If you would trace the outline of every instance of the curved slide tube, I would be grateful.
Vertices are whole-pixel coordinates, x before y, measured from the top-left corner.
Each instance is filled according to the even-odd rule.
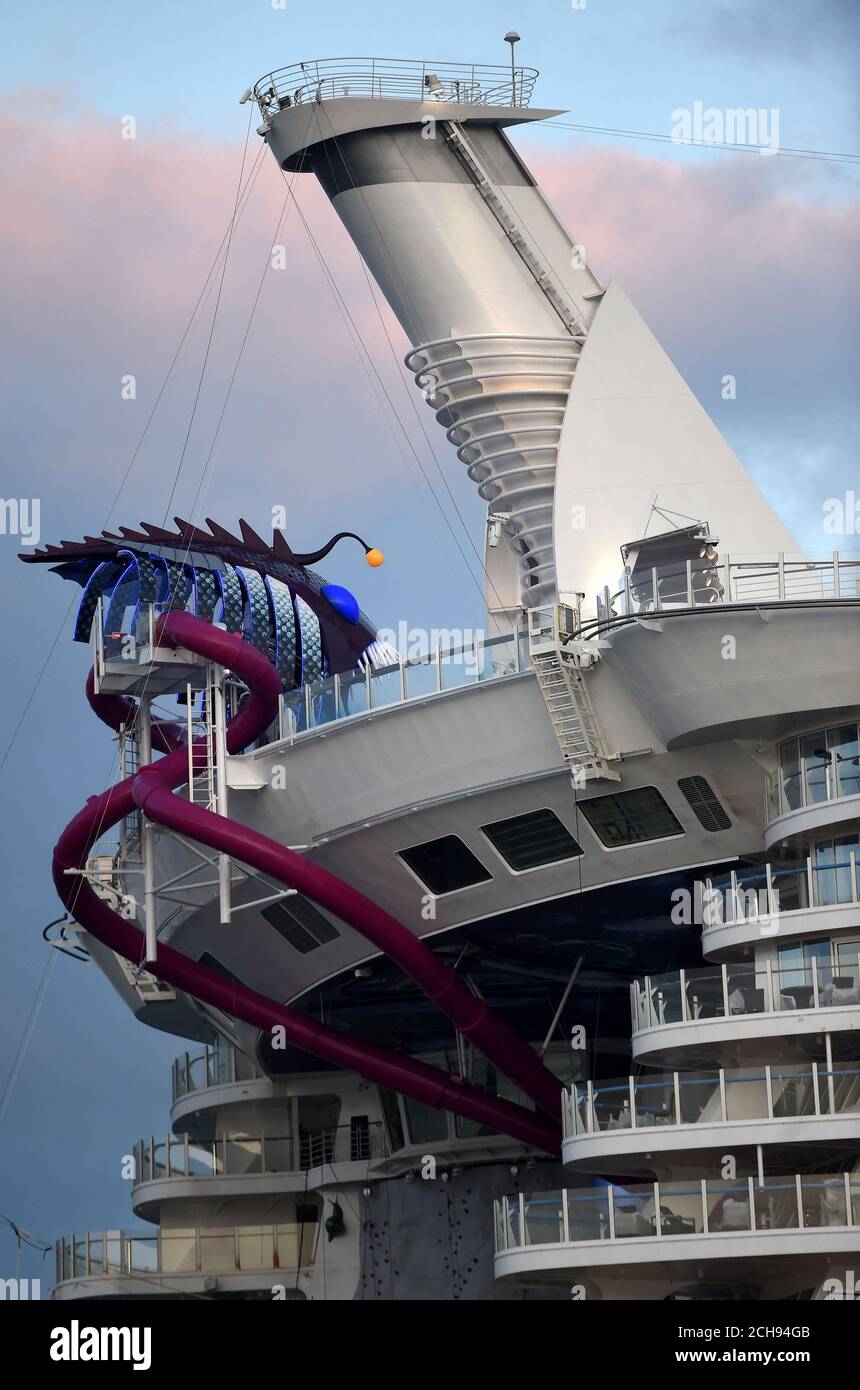
[[[541,1106],[557,1115],[561,1086],[526,1044],[471,993],[449,969],[403,926],[346,883],[271,839],[174,796],[171,790],[188,779],[188,751],[176,726],[159,726],[156,745],[168,750],[165,756],[89,802],[65,829],[54,851],[53,878],[61,900],[83,928],[119,954],[138,964],[142,958],[143,933],[110,909],[79,874],[94,843],[111,826],[139,806],[154,821],[227,854],[296,889],[347,922],[403,968],[463,1034]],[[265,1031],[281,1026],[293,1045],[431,1106],[451,1110],[551,1153],[559,1149],[558,1127],[532,1112],[488,1094],[457,1077],[412,1059],[357,1041],[222,976],[163,943],[158,945],[157,972],[161,980]],[[159,620],[158,640],[166,645],[183,646],[235,671],[251,690],[251,700],[232,720],[227,732],[227,751],[237,753],[274,719],[281,685],[275,671],[264,657],[239,637],[185,613],[168,613]],[[134,705],[121,697],[95,694],[91,682],[87,692],[95,712],[115,729],[133,717]],[[205,767],[208,751],[204,739],[191,745],[194,769]]]

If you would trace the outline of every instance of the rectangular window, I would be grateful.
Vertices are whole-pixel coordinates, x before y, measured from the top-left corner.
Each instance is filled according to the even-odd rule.
[[[517,872],[574,858],[582,854],[581,848],[559,818],[549,809],[543,809],[493,823],[481,827],[482,832],[509,866]]]
[[[633,790],[590,799],[579,803],[579,809],[604,846],[608,848],[616,848],[653,840],[683,835],[685,831],[656,787],[641,787]]]
[[[337,938],[340,934],[312,903],[298,894],[261,909],[261,914],[289,944],[302,954],[307,953]]]
[[[450,835],[399,851],[398,856],[433,895],[441,895],[492,880],[492,876],[472,852],[457,836]]]

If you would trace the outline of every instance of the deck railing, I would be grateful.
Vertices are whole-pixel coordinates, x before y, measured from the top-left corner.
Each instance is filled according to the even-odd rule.
[[[710,1178],[564,1190],[527,1195],[519,1193],[495,1201],[496,1253],[533,1246],[589,1244],[630,1239],[791,1230],[860,1227],[860,1177],[844,1173],[806,1175],[802,1174],[727,1179]]]
[[[220,1038],[216,1044],[207,1046],[198,1053],[184,1053],[172,1062],[172,1098],[174,1103],[186,1095],[198,1091],[231,1083],[265,1078],[265,1074],[251,1062],[244,1054]]]
[[[133,1148],[135,1183],[141,1183],[177,1177],[203,1178],[299,1172],[325,1164],[362,1161],[384,1156],[386,1152],[384,1129],[380,1121],[361,1126],[338,1126],[311,1134],[276,1136],[224,1136],[209,1142],[193,1141],[186,1135],[142,1139]]]
[[[854,959],[835,965],[823,965],[813,956],[811,963],[778,969],[769,962],[762,966],[742,963],[690,969],[659,976],[647,976],[630,984],[633,1034],[652,1028],[676,1023],[790,1012],[860,1004],[860,960]]]
[[[200,1273],[211,1274],[300,1268],[313,1264],[318,1221],[274,1225],[161,1230],[155,1235],[113,1230],[61,1238],[55,1244],[57,1284],[70,1279],[117,1275],[144,1277]]]
[[[830,863],[818,862],[809,857],[794,864],[776,862],[734,870],[706,880],[703,904],[703,934],[728,925],[761,923],[767,935],[767,923],[772,923],[775,934],[777,919],[788,913],[813,909],[860,903],[860,854],[851,850],[842,852]]]
[[[573,1085],[563,1093],[563,1129],[565,1138],[605,1132],[763,1120],[790,1119],[860,1112],[860,1067],[811,1063],[651,1074]]]
[[[255,84],[253,92],[265,119],[288,107],[345,98],[392,99],[415,101],[442,101],[494,106],[528,107],[538,72],[535,68],[506,65],[482,65],[414,60],[358,57],[304,61],[269,73]]]

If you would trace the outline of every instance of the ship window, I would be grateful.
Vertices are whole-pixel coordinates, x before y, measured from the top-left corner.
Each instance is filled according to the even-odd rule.
[[[339,933],[314,905],[300,895],[294,895],[260,910],[262,915],[288,943],[301,953],[307,953],[337,938]]]
[[[732,823],[710,785],[704,777],[698,776],[678,779],[678,786],[703,828],[711,833],[730,829]]]
[[[652,840],[682,835],[683,829],[656,787],[642,787],[625,792],[594,798],[579,802],[580,810],[604,846],[611,848],[621,847]]]
[[[398,855],[433,895],[441,895],[491,880],[492,876],[472,852],[457,836],[449,835],[435,840],[399,851]]]
[[[205,952],[198,958],[198,962],[219,975],[232,984],[242,986],[242,981],[231,971],[209,952]]]
[[[522,871],[576,857],[582,854],[582,849],[557,816],[548,807],[533,812],[500,821],[481,827],[482,832],[510,867],[516,871]]]

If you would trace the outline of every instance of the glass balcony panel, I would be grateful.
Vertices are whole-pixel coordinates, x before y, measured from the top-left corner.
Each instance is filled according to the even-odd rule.
[[[277,1267],[281,1269],[295,1269],[313,1263],[316,1226],[304,1224],[302,1225],[292,1224],[277,1227]]]
[[[803,772],[804,803],[808,805],[819,804],[830,799],[830,775],[831,759],[826,744],[826,736],[823,732],[806,735],[800,740]]]
[[[691,1020],[722,1017],[724,1013],[723,981],[720,969],[711,967],[693,969],[685,972],[686,1000],[686,1017]]]
[[[798,740],[794,739],[784,743],[780,750],[780,765],[782,804],[782,810],[797,810],[803,805],[803,794]]]
[[[407,695],[410,699],[434,694],[437,690],[437,671],[434,660],[415,656],[411,662],[406,664],[406,679]]]
[[[233,1079],[233,1064],[234,1050],[221,1040],[209,1051],[209,1069],[211,1085],[222,1085],[229,1084]]]
[[[89,1262],[90,1274],[97,1275],[104,1273],[104,1246],[103,1237],[99,1234],[89,1236]]]
[[[189,1058],[188,1069],[189,1090],[194,1091],[205,1088],[208,1083],[206,1054],[204,1053]]]
[[[849,1193],[851,1209],[851,1217],[852,1225],[856,1227],[860,1227],[860,1178],[852,1175],[849,1180]]]
[[[189,1144],[188,1175],[193,1176],[212,1176],[222,1170],[220,1145],[208,1144]]]
[[[858,726],[854,724],[840,728],[828,730],[827,742],[836,766],[836,793],[839,797],[860,795],[860,743],[858,743]]]
[[[679,1073],[679,1084],[681,1111],[681,1123],[692,1124],[703,1122],[715,1122],[722,1119],[721,1096],[718,1070],[693,1073]]]
[[[267,1138],[265,1142],[265,1170],[271,1172],[285,1172],[294,1170],[298,1166],[293,1153],[293,1144],[290,1137]]]
[[[168,1152],[166,1140],[159,1140],[154,1142],[152,1149],[152,1177],[155,1179],[168,1176]]]
[[[588,1095],[586,1087],[574,1085],[571,1089],[571,1096],[568,1114],[570,1118],[568,1132],[574,1134],[583,1134],[589,1132]]]
[[[399,703],[401,699],[400,666],[394,668],[386,667],[371,676],[371,708],[375,709]]]
[[[663,1236],[671,1236],[703,1233],[704,1229],[702,1196],[700,1183],[685,1181],[661,1182],[659,1195],[660,1207],[660,1228]]]
[[[230,1174],[252,1174],[262,1172],[262,1140],[239,1135],[229,1135],[223,1141],[225,1156],[225,1173]]]
[[[236,1253],[236,1235],[234,1229],[209,1228],[199,1230],[200,1268],[202,1273],[226,1273],[235,1270],[237,1266]]]
[[[771,1070],[771,1081],[773,1100],[774,1118],[797,1118],[816,1114],[815,1101],[814,1079],[811,1067],[798,1066],[794,1067],[782,1066]]]
[[[87,1273],[86,1246],[86,1239],[74,1241],[73,1264],[74,1277],[86,1277]]]
[[[751,1230],[751,1217],[748,1184],[745,1179],[709,1179],[706,1184],[708,1219],[708,1232],[739,1231]]]
[[[365,712],[368,708],[367,691],[367,680],[365,672],[363,670],[356,672],[346,673],[340,676],[341,711],[343,717]]]
[[[526,1240],[529,1245],[555,1244],[564,1241],[562,1195],[557,1191],[550,1191],[526,1198],[524,1208],[525,1218]]]
[[[249,1227],[239,1227],[238,1234],[238,1267],[244,1270],[265,1270],[275,1268],[275,1230],[271,1227]]]
[[[333,677],[317,680],[309,683],[310,697],[310,728],[320,727],[332,722],[337,718],[337,712],[335,702],[335,682]]]
[[[648,1075],[634,1079],[635,1114],[637,1128],[653,1127],[676,1124],[674,1080],[672,1074],[664,1075]]]
[[[485,681],[517,672],[517,633],[512,633],[501,637],[491,637],[484,642],[484,655],[478,679]]]
[[[523,1235],[521,1227],[519,1197],[516,1195],[504,1197],[506,1226],[508,1233],[508,1247],[518,1247],[524,1244]]]
[[[127,1255],[127,1268],[130,1273],[139,1273],[148,1274],[157,1272],[159,1267],[158,1258],[158,1236],[150,1237],[136,1237],[127,1239],[126,1243]]]
[[[568,1190],[567,1195],[570,1241],[591,1241],[609,1238],[609,1188],[603,1188]]]
[[[836,967],[818,965],[819,994],[821,1005],[825,1007],[834,1007],[860,1004],[860,964],[856,959],[852,961],[841,956]]]
[[[106,1232],[105,1238],[104,1251],[105,1268],[106,1272],[122,1272],[126,1267],[125,1262],[126,1258],[125,1243],[120,1231]]]
[[[650,1184],[635,1184],[625,1188],[613,1188],[612,1195],[616,1239],[654,1236],[656,1231],[656,1210],[654,1186]]]
[[[173,1138],[168,1141],[170,1172],[171,1175],[185,1175],[186,1171],[186,1160],[184,1139]]]
[[[283,727],[285,738],[304,730],[306,726],[306,715],[304,693],[303,688],[285,693],[283,697]]]
[[[818,1227],[843,1226],[847,1224],[846,1198],[844,1176],[840,1174],[805,1176],[801,1177],[801,1196],[804,1227],[811,1228]]]
[[[160,1252],[162,1273],[195,1272],[197,1267],[196,1233],[194,1229],[162,1229],[160,1233]]]
[[[795,1176],[791,1175],[767,1177],[760,1183],[757,1177],[754,1182],[753,1196],[756,1230],[776,1230],[795,1229],[799,1226]]]
[[[595,1082],[593,1096],[593,1110],[595,1127],[601,1131],[631,1128],[630,1095],[629,1083],[625,1080],[621,1082]]]
[[[771,871],[772,887],[777,897],[779,910],[785,912],[809,907],[809,884],[805,865],[784,865],[774,864]]]
[[[680,976],[676,973],[651,978],[652,987],[650,1004],[652,1023],[656,1025],[681,1021],[682,1016],[680,982]]]
[[[72,1248],[69,1242],[63,1240],[61,1251],[61,1266],[63,1279],[69,1279],[73,1277],[73,1253]]]
[[[754,965],[733,965],[728,966],[727,979],[727,987],[729,1011],[730,1016],[756,1015],[768,1011],[769,1007],[766,975],[764,971],[757,971]]]

